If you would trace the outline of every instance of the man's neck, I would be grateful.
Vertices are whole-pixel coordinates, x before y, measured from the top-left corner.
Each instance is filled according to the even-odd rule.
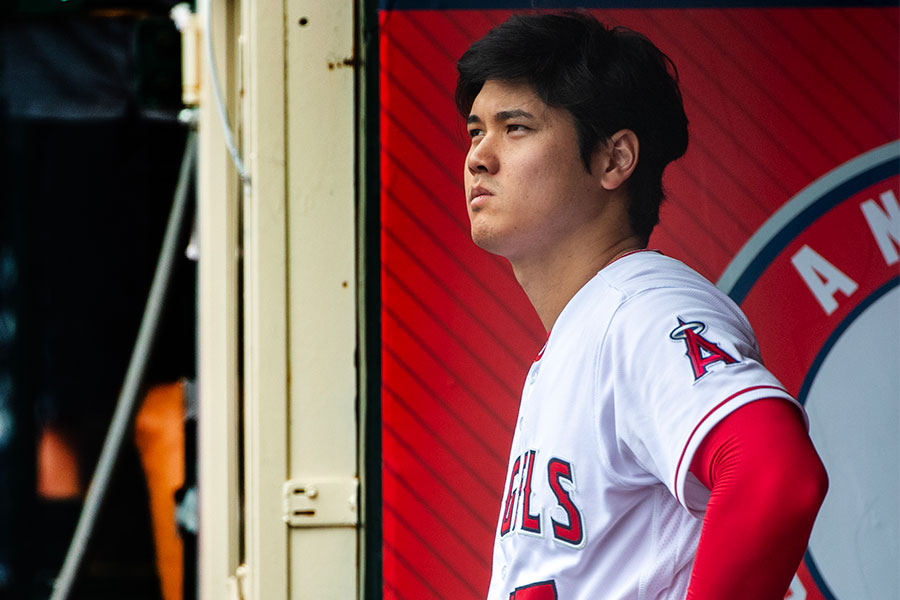
[[[639,237],[629,232],[614,236],[599,237],[589,240],[570,239],[568,244],[556,247],[550,252],[530,260],[511,260],[515,276],[533,305],[546,331],[550,331],[565,306],[578,291],[604,267],[623,255],[636,250],[642,249],[645,245]]]

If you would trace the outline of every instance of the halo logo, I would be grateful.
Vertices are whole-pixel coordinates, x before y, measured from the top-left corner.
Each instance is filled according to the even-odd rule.
[[[716,284],[741,305],[756,330],[767,366],[805,406],[810,418],[810,434],[829,472],[830,489],[811,536],[808,551],[787,596],[792,599],[827,600],[868,600],[898,598],[897,578],[900,499],[900,272],[900,215],[898,180],[900,169],[900,144],[892,143],[863,154],[815,181],[776,212],[743,247]]]
[[[703,377],[712,363],[721,362],[727,365],[736,364],[738,361],[723,350],[716,344],[709,341],[701,335],[706,329],[706,324],[697,321],[685,322],[682,318],[678,317],[679,326],[669,334],[670,339],[676,341],[683,340],[687,346],[686,355],[690,361],[693,371],[695,382]]]

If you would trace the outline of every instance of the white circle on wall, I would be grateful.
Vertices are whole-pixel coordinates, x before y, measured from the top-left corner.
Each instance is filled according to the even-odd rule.
[[[900,457],[896,450],[900,445],[900,346],[900,287],[895,286],[855,317],[830,348],[813,378],[805,404],[812,426],[810,434],[828,470],[831,483],[808,545],[819,575],[835,597],[841,600],[885,600],[898,598],[900,563],[897,532],[900,528]]]

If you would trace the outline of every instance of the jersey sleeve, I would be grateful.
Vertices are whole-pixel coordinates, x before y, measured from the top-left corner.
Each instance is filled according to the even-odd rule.
[[[749,323],[733,302],[710,285],[710,289],[676,288],[658,288],[646,290],[622,302],[612,319],[600,353],[598,373],[612,373],[612,378],[597,385],[613,386],[616,438],[622,453],[629,457],[622,475],[627,482],[638,486],[662,481],[682,505],[697,517],[703,514],[710,492],[690,472],[691,459],[707,433],[726,416],[743,405],[764,398],[783,398],[797,404],[778,380],[764,367]]]

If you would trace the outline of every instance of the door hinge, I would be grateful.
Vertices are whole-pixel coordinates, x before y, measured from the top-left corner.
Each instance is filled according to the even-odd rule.
[[[339,527],[356,526],[358,522],[358,495],[359,483],[357,478],[300,478],[287,481],[283,487],[283,519],[289,527]]]

